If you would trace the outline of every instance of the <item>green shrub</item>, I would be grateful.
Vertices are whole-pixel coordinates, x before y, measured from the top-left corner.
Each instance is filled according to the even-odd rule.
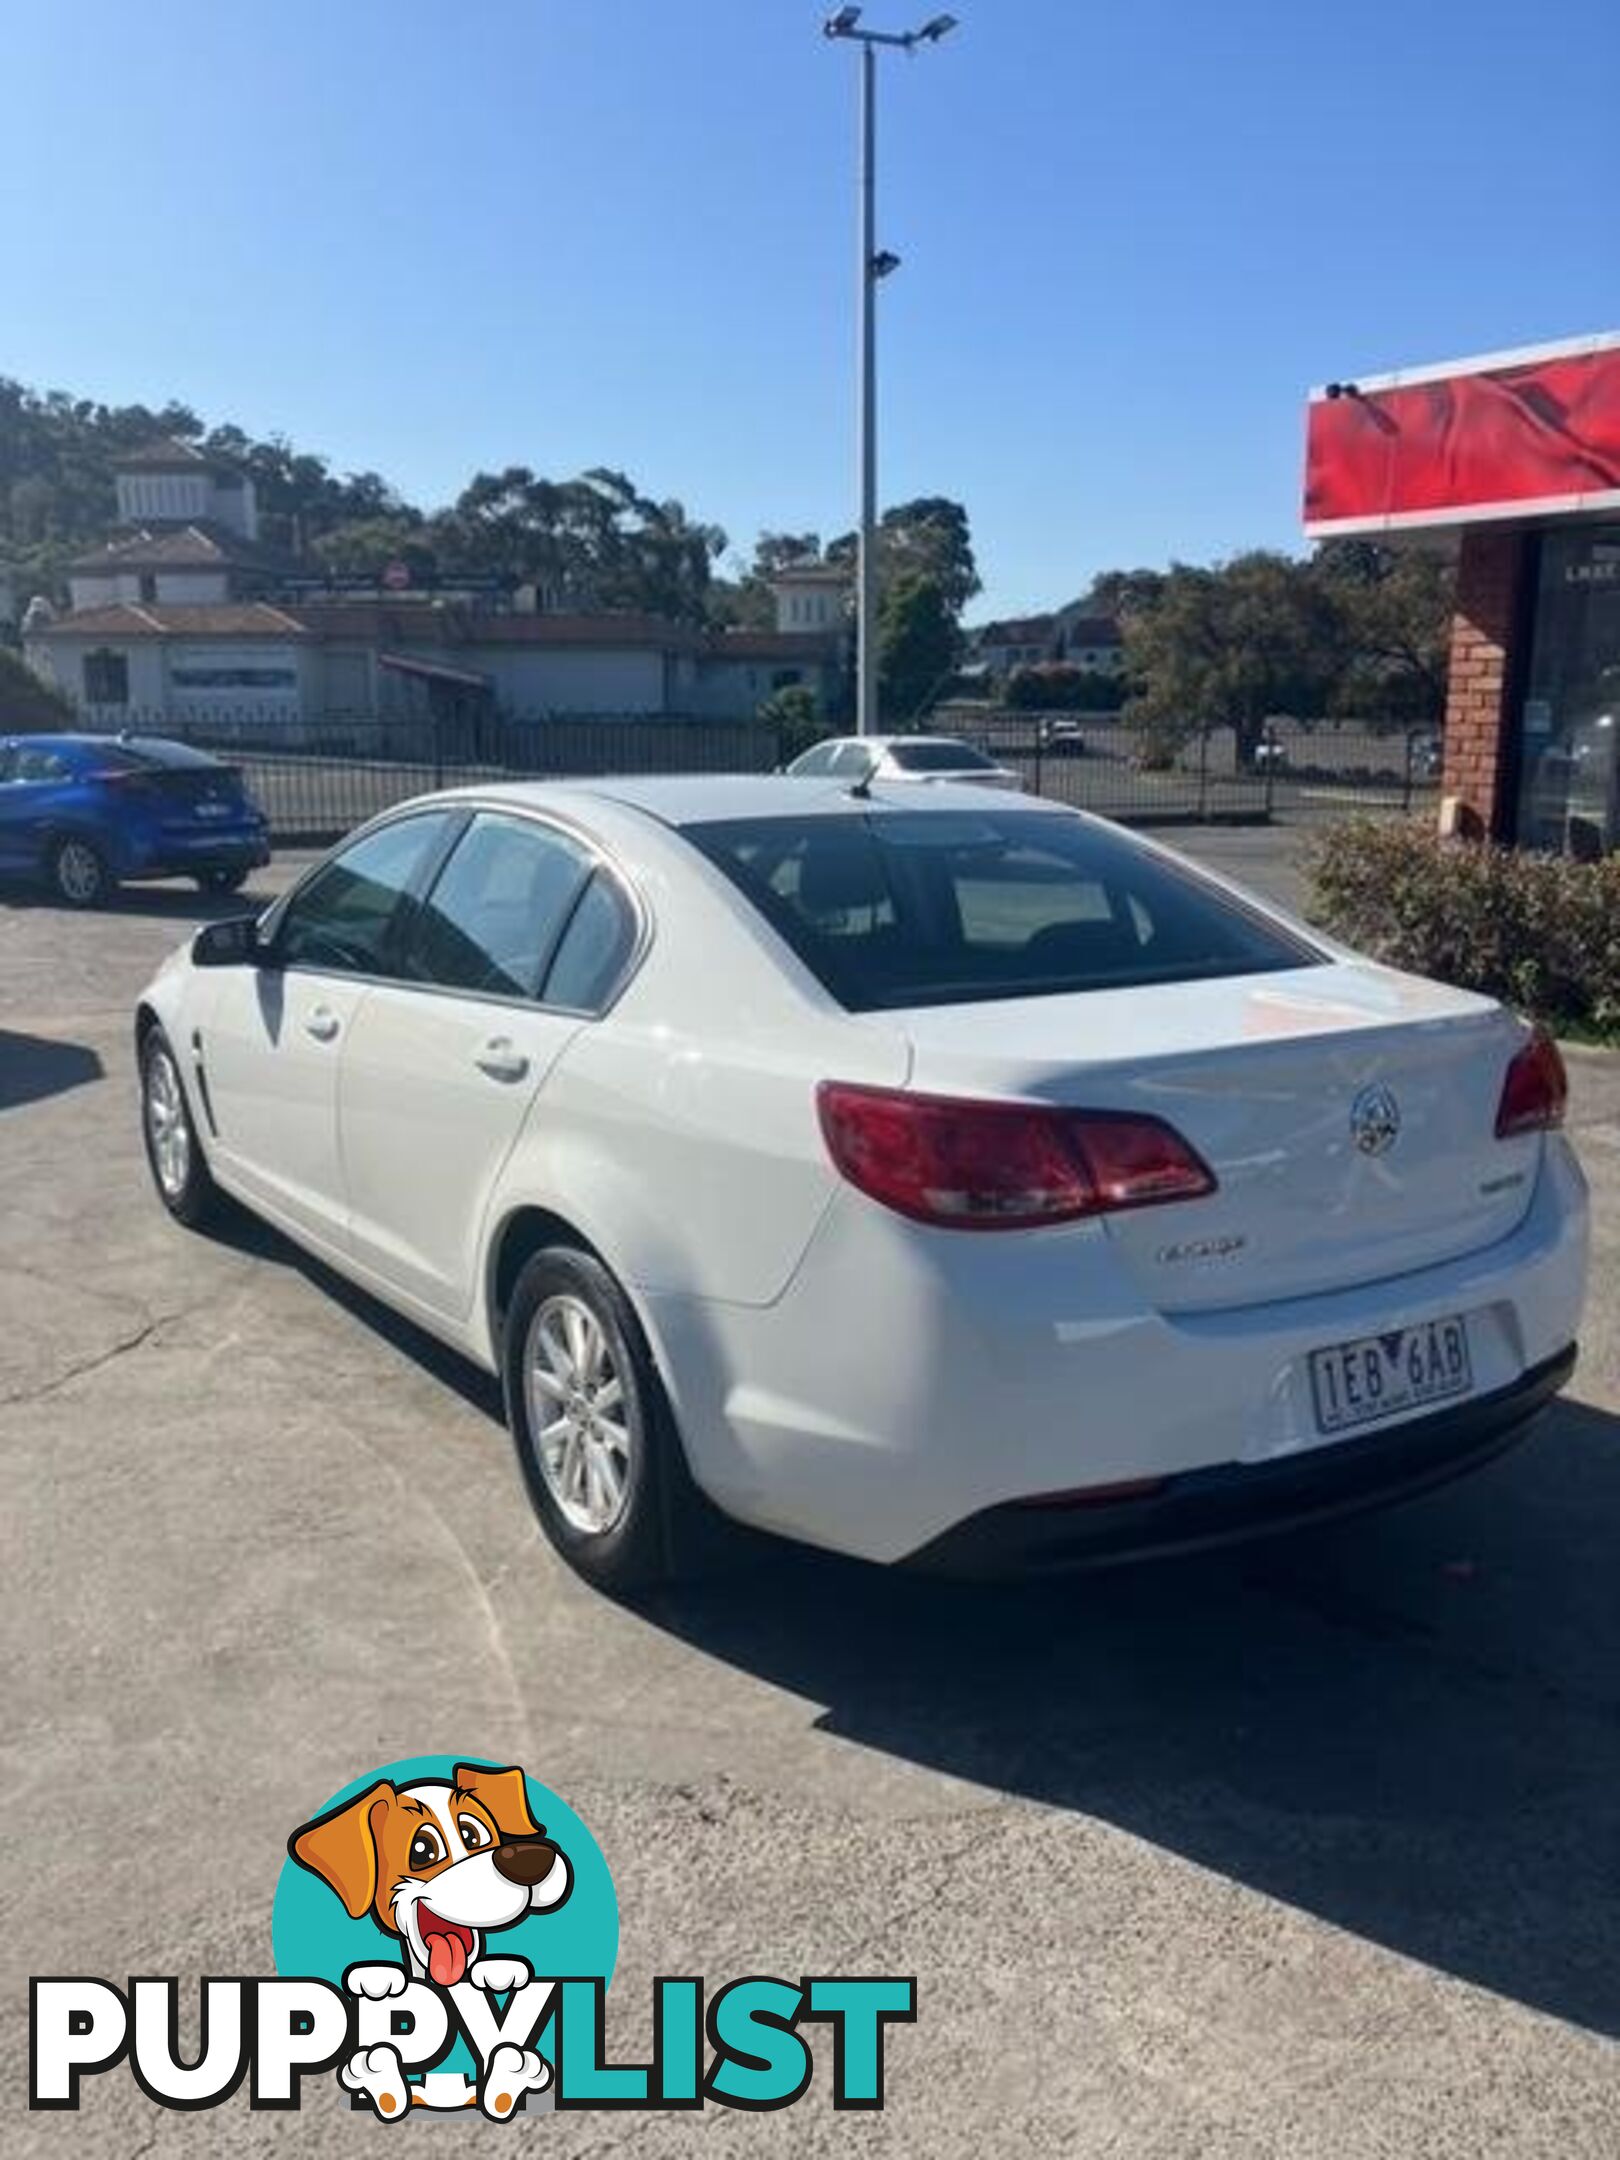
[[[1620,1036],[1620,855],[1593,863],[1468,841],[1441,839],[1427,821],[1363,817],[1324,829],[1309,842],[1305,861],[1314,892],[1313,916],[1337,937],[1391,964],[1496,996],[1555,1026]]]
[[[1013,709],[1026,710],[1100,712],[1117,711],[1124,699],[1125,687],[1119,677],[1065,663],[1046,663],[1016,667],[1008,677],[1004,694],[1004,703]]]

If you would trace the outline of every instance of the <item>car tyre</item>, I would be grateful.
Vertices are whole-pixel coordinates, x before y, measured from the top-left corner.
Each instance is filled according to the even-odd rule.
[[[239,891],[246,883],[249,873],[246,868],[222,868],[204,871],[197,875],[196,882],[200,891],[206,894],[229,894]]]
[[[201,1230],[219,1219],[226,1203],[210,1172],[198,1137],[175,1053],[162,1027],[153,1025],[142,1038],[139,1056],[141,1127],[149,1167],[159,1198],[168,1213],[187,1228]]]
[[[105,857],[94,843],[75,833],[58,838],[51,848],[48,860],[49,881],[56,897],[71,908],[88,909],[105,904],[113,892],[115,883]]]
[[[629,1597],[680,1574],[688,1554],[687,1524],[697,1500],[662,1384],[637,1317],[616,1280],[594,1255],[569,1245],[540,1250],[524,1264],[512,1293],[503,1329],[503,1373],[508,1419],[531,1503],[551,1544],[578,1573],[608,1593]]]

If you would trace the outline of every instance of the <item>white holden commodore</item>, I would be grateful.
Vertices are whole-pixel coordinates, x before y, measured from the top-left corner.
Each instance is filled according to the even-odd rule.
[[[1493,1002],[1369,963],[1145,840],[1064,808],[980,793],[729,778],[490,786],[407,803],[349,839],[259,918],[208,925],[156,975],[136,1014],[144,1132],[157,1190],[173,1216],[200,1225],[228,1193],[379,1298],[501,1376],[522,1475],[547,1535],[582,1573],[623,1590],[673,1570],[703,1508],[864,1558],[983,1570],[1188,1548],[1423,1489],[1490,1456],[1522,1431],[1571,1371],[1587,1262],[1585,1186],[1560,1126],[1566,1087],[1556,1048]]]

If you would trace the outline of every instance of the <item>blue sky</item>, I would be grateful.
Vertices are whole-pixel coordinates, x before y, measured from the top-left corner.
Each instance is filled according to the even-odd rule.
[[[0,131],[0,373],[113,401],[169,397],[387,477],[427,504],[450,498],[474,468],[520,461],[555,476],[607,462],[749,543],[760,526],[839,532],[852,522],[853,52],[821,41],[815,0],[462,0],[278,0],[275,6],[79,0],[6,12],[6,124]],[[1620,324],[1613,179],[1620,15],[1612,0],[1566,0],[1557,9],[1453,0],[955,0],[962,27],[938,49],[883,65],[880,240],[906,259],[882,294],[883,498],[952,493],[969,505],[986,585],[979,615],[1066,600],[1099,568],[1297,543],[1303,393],[1313,381]],[[880,27],[923,20],[886,0],[866,13]]]

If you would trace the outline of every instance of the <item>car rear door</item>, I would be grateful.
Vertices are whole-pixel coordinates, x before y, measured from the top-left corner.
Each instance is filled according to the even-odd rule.
[[[424,897],[414,904],[402,944],[400,980],[372,988],[350,1031],[340,1077],[339,1127],[349,1195],[353,1257],[391,1290],[439,1317],[462,1320],[472,1309],[484,1221],[496,1184],[544,1080],[568,1042],[587,1021],[601,975],[578,966],[583,947],[614,928],[603,916],[603,892],[619,893],[587,842],[549,820],[490,810],[473,816]],[[620,915],[634,919],[620,893]],[[549,1002],[548,978],[560,994]]]
[[[402,904],[429,879],[436,861],[462,820],[457,813],[436,811],[413,814],[372,829],[322,864],[267,920],[270,964],[217,970],[217,989],[201,1006],[194,1044],[210,1146],[228,1183],[294,1233],[340,1256],[348,1251],[348,1201],[338,1136],[338,1064],[354,1023],[376,985],[392,971]]]

